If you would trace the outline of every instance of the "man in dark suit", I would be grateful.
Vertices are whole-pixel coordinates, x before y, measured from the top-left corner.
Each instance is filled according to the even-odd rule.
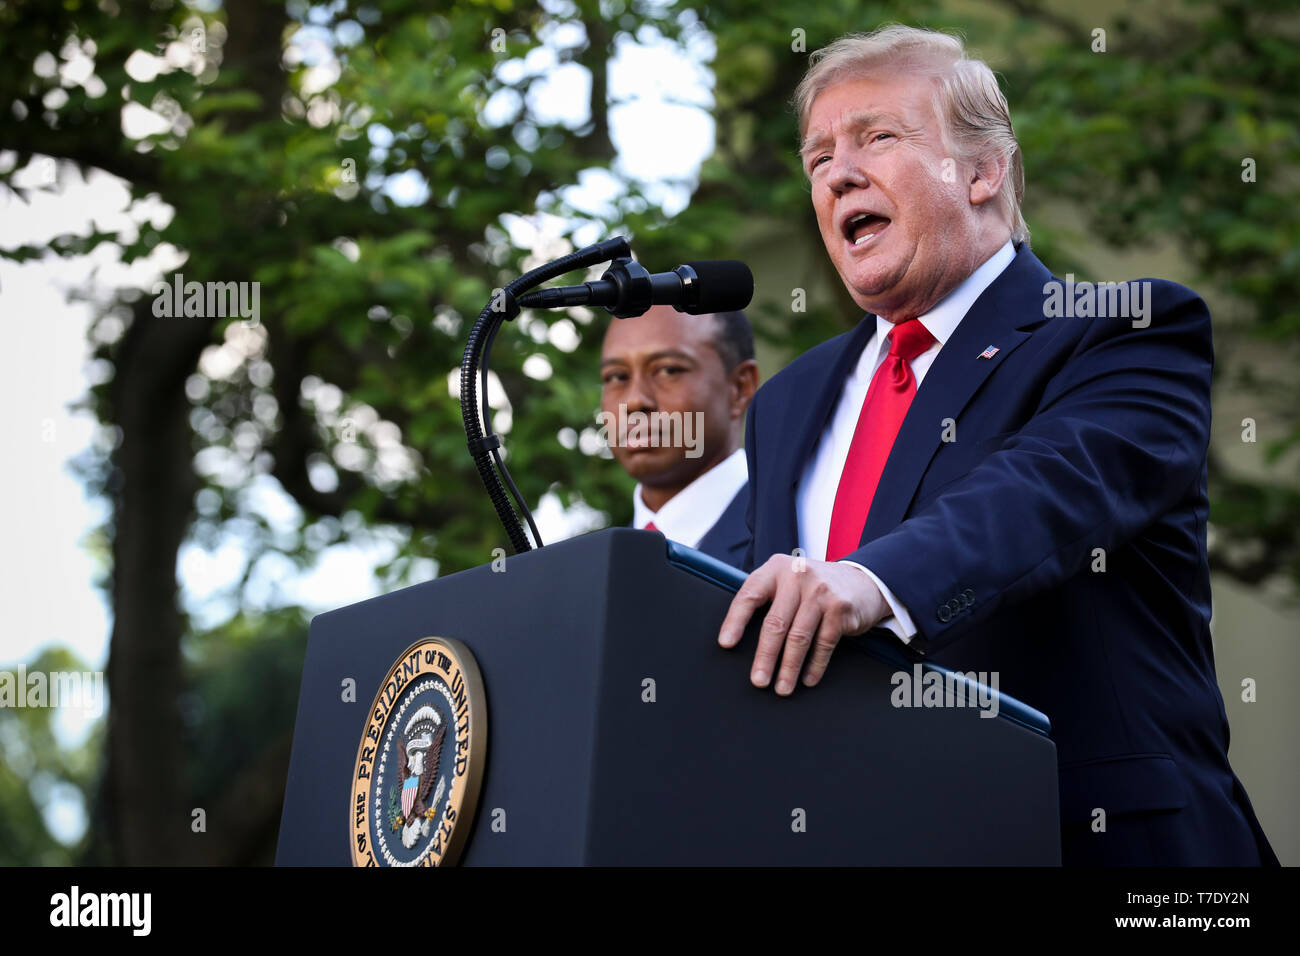
[[[1154,279],[1088,290],[1057,281],[1030,251],[1019,207],[1024,175],[1006,103],[990,70],[945,34],[893,27],[838,41],[816,55],[799,91],[801,152],[823,241],[852,298],[868,313],[855,329],[810,350],[766,384],[750,407],[746,439],[750,470],[751,575],[732,603],[718,641],[732,648],[755,611],[768,604],[751,670],[751,683],[789,695],[798,679],[816,686],[841,636],[884,627],[915,651],[959,671],[998,672],[1001,689],[1048,714],[1058,750],[1063,860],[1067,864],[1255,864],[1277,862],[1227,758],[1229,730],[1214,671],[1209,623],[1211,603],[1205,538],[1212,354],[1210,316],[1200,297],[1180,286]]]
[[[692,316],[666,306],[655,306],[638,318],[611,321],[601,350],[602,413],[612,454],[638,484],[633,494],[634,528],[649,528],[737,567],[743,563],[750,538],[744,516],[748,504],[746,455],[741,445],[741,427],[759,380],[751,327],[743,311]]]

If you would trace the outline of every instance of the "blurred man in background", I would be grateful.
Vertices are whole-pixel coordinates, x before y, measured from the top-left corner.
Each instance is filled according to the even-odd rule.
[[[612,321],[604,339],[601,364],[602,414],[610,425],[605,431],[617,462],[638,482],[633,494],[634,528],[659,531],[672,540],[693,547],[734,566],[742,565],[749,537],[745,521],[747,501],[747,464],[741,443],[743,422],[759,378],[750,323],[743,312],[690,316],[667,306],[654,306],[641,317]]]

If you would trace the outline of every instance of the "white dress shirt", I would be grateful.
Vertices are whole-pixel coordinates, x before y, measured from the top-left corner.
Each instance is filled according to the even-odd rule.
[[[894,325],[876,315],[876,335],[865,345],[856,365],[847,378],[833,414],[801,476],[796,494],[799,546],[806,557],[825,560],[834,501],[861,410],[873,376],[889,353],[885,338]],[[934,308],[917,318],[936,340],[910,363],[919,390],[928,371],[972,304],[1015,258],[1015,248],[1009,240]],[[909,612],[874,573],[856,562],[846,562],[865,571],[879,588],[893,614],[879,622],[906,643],[918,632]]]
[[[642,496],[642,485],[638,483],[633,493],[634,515],[633,527],[643,529],[652,521],[660,532],[673,541],[694,548],[718,520],[749,478],[745,450],[740,448],[698,477],[671,498],[656,512],[649,509]]]

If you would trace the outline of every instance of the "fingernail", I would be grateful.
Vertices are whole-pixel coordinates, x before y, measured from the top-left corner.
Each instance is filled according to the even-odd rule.
[[[787,679],[781,679],[777,685],[777,692],[780,694],[789,694],[792,689],[791,682]]]
[[[764,686],[768,683],[769,676],[766,671],[761,670],[757,670],[752,673],[751,678],[753,683],[759,686]]]
[[[720,645],[724,647],[730,647],[734,641],[730,634],[721,634],[718,640]]]

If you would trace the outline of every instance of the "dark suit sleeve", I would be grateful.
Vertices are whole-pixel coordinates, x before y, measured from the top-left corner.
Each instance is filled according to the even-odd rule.
[[[745,446],[748,476],[748,494],[745,512],[745,520],[747,531],[747,541],[742,569],[747,573],[753,571],[755,560],[755,545],[754,538],[756,499],[758,492],[756,464],[756,437],[757,433],[756,418],[757,397],[751,401],[746,417]]]
[[[921,649],[935,651],[1008,606],[1052,588],[1086,568],[1096,547],[1110,551],[1123,547],[1178,502],[1203,475],[1210,430],[1210,385],[1213,356],[1209,312],[1192,291],[1168,282],[1151,280],[1151,322],[1147,328],[1133,328],[1129,320],[1117,318],[1077,319],[1088,325],[1046,388],[1035,413],[1005,445],[929,500],[915,503],[911,515],[895,529],[845,557],[872,569],[908,609],[918,627]]]

